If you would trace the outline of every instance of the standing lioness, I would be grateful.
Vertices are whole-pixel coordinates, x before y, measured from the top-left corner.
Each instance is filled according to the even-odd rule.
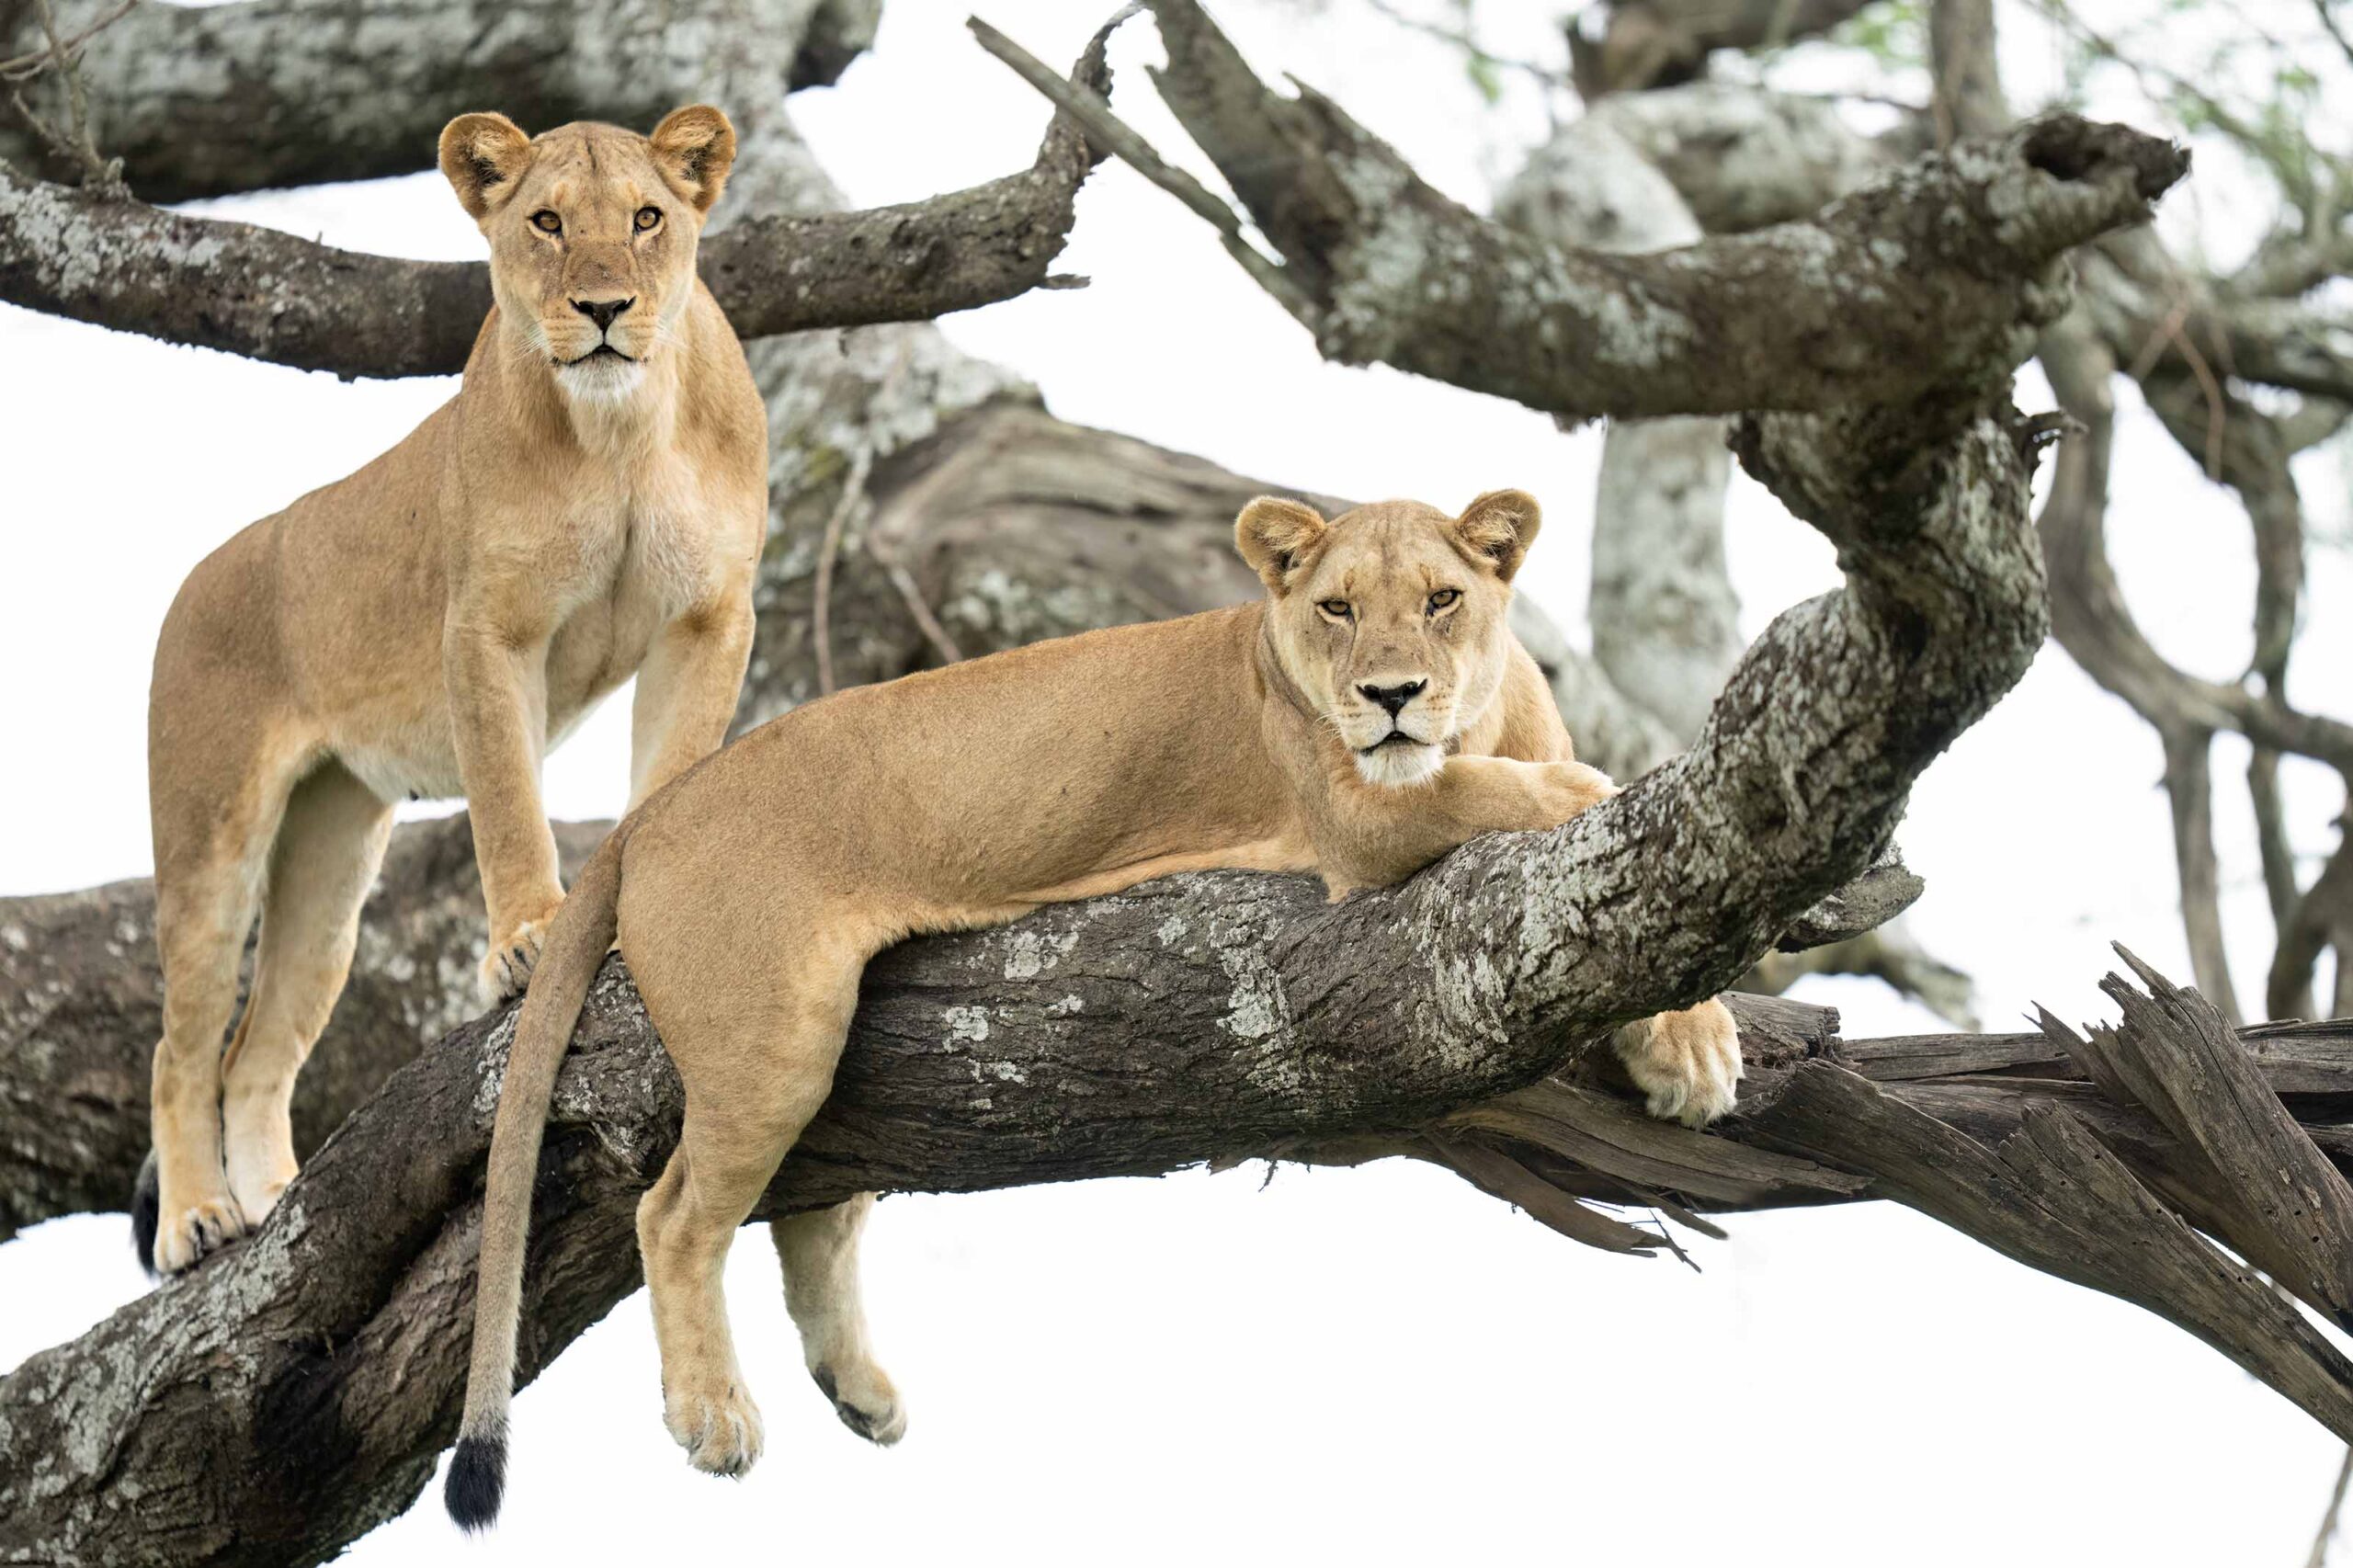
[[[165,1024],[154,1062],[153,1137],[158,1188],[136,1204],[142,1256],[176,1271],[260,1221],[297,1168],[287,1112],[295,1076],[343,987],[359,913],[402,797],[466,795],[490,922],[483,984],[496,993],[523,983],[563,894],[538,785],[542,756],[600,699],[636,673],[632,805],[719,744],[733,710],[752,639],[752,579],[766,521],[767,418],[737,339],[695,269],[698,236],[734,155],[733,127],[714,108],[678,109],[647,137],[604,125],[574,124],[532,139],[497,114],[460,116],[441,135],[439,165],[490,243],[494,301],[454,397],[382,458],[239,533],[194,569],[165,619],[151,687],[150,771]],[[224,1058],[222,1041],[236,1001],[239,959],[258,904],[261,926],[250,998]]]
[[[548,1096],[590,982],[615,935],[685,1088],[682,1142],[637,1215],[660,1350],[667,1427],[701,1469],[736,1474],[758,1456],[762,1427],[735,1361],[719,1282],[727,1244],[829,1090],[868,960],[908,934],[1004,923],[1044,903],[1105,894],[1168,872],[1210,868],[1314,870],[1336,893],[1397,881],[1483,831],[1548,829],[1615,791],[1605,776],[1576,763],[1543,677],[1506,626],[1511,581],[1539,528],[1536,503],[1508,490],[1482,496],[1457,519],[1413,502],[1361,506],[1329,523],[1297,503],[1261,498],[1240,515],[1237,541],[1269,596],[1238,608],[1055,641],[836,696],[779,717],[705,763],[624,820],[587,866],[557,922],[517,1024],[491,1153],[465,1421],[446,1495],[459,1523],[477,1528],[495,1515],[502,1476],[526,1233]],[[871,1357],[858,1299],[855,1249],[868,1199],[773,1226],[809,1370],[854,1431],[888,1444],[904,1429],[895,1391]],[[1731,1108],[1741,1062],[1730,1013],[1714,1001],[1621,1031],[1619,1047],[1654,1113],[1701,1124]]]

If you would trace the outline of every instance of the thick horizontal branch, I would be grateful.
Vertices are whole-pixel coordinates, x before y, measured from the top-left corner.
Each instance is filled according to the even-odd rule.
[[[1650,1121],[1612,1089],[1605,1057],[1500,1099],[1455,1106],[1461,1069],[1363,1028],[1346,971],[1320,970],[1338,945],[1394,931],[1414,891],[1388,908],[1324,907],[1312,885],[1230,874],[1173,880],[981,935],[909,943],[875,966],[835,1097],[762,1206],[765,1216],[876,1187],[967,1187],[1270,1157],[1338,1162],[1414,1153],[1511,1184],[1531,1213],[1568,1225],[1618,1226],[1578,1199],[1706,1211],[1912,1194],[1788,1150],[1859,1122],[1786,1097],[1813,1074],[1876,1080],[1878,1095],[1961,1152],[2001,1145],[2042,1108],[2064,1108],[2144,1171],[2165,1169],[2167,1134],[2148,1118],[2102,1099],[2047,1036],[1841,1042],[1829,1009],[1736,998],[1750,1079],[1743,1116],[1711,1137]],[[0,1381],[0,1551],[61,1560],[288,1564],[316,1562],[413,1501],[454,1428],[462,1386],[479,1182],[512,1013],[466,1025],[399,1074],[315,1157],[262,1233]],[[557,1091],[535,1225],[523,1355],[532,1375],[639,1283],[631,1225],[636,1199],[676,1142],[681,1090],[618,959],[597,985]],[[2353,1092],[2353,1025],[2253,1031],[2248,1049],[2276,1091],[2317,1107]],[[1350,1044],[1327,1052],[1269,1023],[1336,1005]],[[113,1484],[166,1471],[183,1479],[131,1511],[108,1506]],[[1833,1159],[1870,1161],[1886,1144],[1849,1131]],[[135,1351],[140,1379],[90,1371]],[[2353,1141],[2325,1127],[2328,1153],[2342,1165]],[[75,1457],[107,1454],[102,1480]]]
[[[270,187],[380,177],[431,168],[439,129],[459,113],[495,108],[534,131],[584,118],[649,129],[665,113],[707,93],[717,51],[750,56],[737,74],[770,94],[833,82],[871,42],[880,7],[870,0],[244,0],[223,6],[142,5],[99,32],[83,53],[83,76],[98,137],[108,155],[123,157],[132,187],[150,201],[175,202]],[[13,119],[0,121],[0,158],[54,179],[69,176]],[[0,52],[15,52],[6,23],[9,7],[0,6]],[[48,108],[50,83],[34,84],[33,107]],[[71,27],[81,10],[69,3],[59,9]],[[38,33],[19,27],[17,44]]]
[[[2125,128],[2052,116],[2009,135],[1922,158],[1833,205],[1813,220],[1650,256],[1619,256],[1552,246],[1475,215],[1438,192],[1336,105],[1307,88],[1293,99],[1269,92],[1191,0],[1153,0],[1170,60],[1154,79],[1179,119],[1223,175],[1283,261],[1287,289],[1326,357],[1347,363],[1382,362],[1570,417],[1813,409],[1905,399],[1937,384],[1982,380],[2024,357],[2034,327],[2065,308],[2064,251],[2117,226],[2136,222],[2188,167],[2180,149]]]
[[[155,209],[39,180],[0,163],[0,301],[69,318],[344,377],[451,374],[460,371],[491,302],[486,265],[413,261],[337,249],[273,229]],[[1092,165],[1084,136],[1058,119],[1029,170],[925,201],[854,212],[754,216],[703,239],[701,274],[741,337],[930,318],[1012,297],[1044,283],[1073,223],[1074,194]],[[1099,38],[1080,67],[1081,80],[1105,86]]]
[[[149,1062],[161,1026],[162,982],[154,960],[153,885],[142,878],[69,893],[0,900],[0,1241],[51,1217],[121,1211],[147,1145]],[[390,1076],[472,1015],[464,980],[483,943],[480,889],[467,817],[402,825],[362,916],[361,939],[346,993],[300,1080],[295,1103],[296,1146],[306,1155],[372,1096]],[[1898,912],[1909,896],[1891,903],[1887,868],[1876,866],[1800,920],[1809,941],[1851,938]],[[584,861],[610,824],[581,822],[554,828],[567,879]]]

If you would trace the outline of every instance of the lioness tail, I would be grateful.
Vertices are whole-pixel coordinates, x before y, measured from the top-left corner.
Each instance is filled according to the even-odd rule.
[[[454,1521],[469,1532],[486,1528],[496,1517],[504,1485],[507,1424],[531,1202],[550,1096],[585,997],[615,934],[621,852],[630,825],[624,821],[595,853],[558,911],[532,974],[516,1029],[498,1106],[488,1162],[472,1354],[460,1434],[445,1488],[445,1505]]]

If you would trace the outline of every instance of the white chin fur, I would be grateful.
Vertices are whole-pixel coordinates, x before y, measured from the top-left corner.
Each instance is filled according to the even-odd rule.
[[[623,403],[632,398],[644,380],[645,367],[641,361],[604,358],[560,368],[557,377],[558,385],[567,397],[576,403],[607,405]]]
[[[1355,763],[1361,778],[1370,785],[1397,788],[1418,785],[1433,779],[1444,766],[1443,748],[1430,744],[1397,744],[1355,753]]]

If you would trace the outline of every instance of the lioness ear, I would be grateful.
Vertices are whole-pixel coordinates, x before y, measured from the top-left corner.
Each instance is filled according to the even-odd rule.
[[[1499,576],[1507,582],[1514,577],[1540,528],[1540,508],[1532,495],[1519,490],[1500,490],[1485,493],[1474,499],[1456,521],[1457,531],[1467,548],[1493,562]]]
[[[479,222],[508,196],[529,165],[531,155],[529,139],[516,124],[501,114],[484,112],[463,114],[448,123],[438,142],[438,164],[465,210]]]
[[[650,138],[654,161],[671,186],[700,212],[707,213],[719,199],[736,153],[736,140],[731,122],[722,111],[705,104],[676,109],[658,125]]]
[[[1235,531],[1237,548],[1243,559],[1257,573],[1269,590],[1279,594],[1284,591],[1285,580],[1300,557],[1318,540],[1327,528],[1324,519],[1312,508],[1296,501],[1263,495],[1249,502],[1238,516]]]

